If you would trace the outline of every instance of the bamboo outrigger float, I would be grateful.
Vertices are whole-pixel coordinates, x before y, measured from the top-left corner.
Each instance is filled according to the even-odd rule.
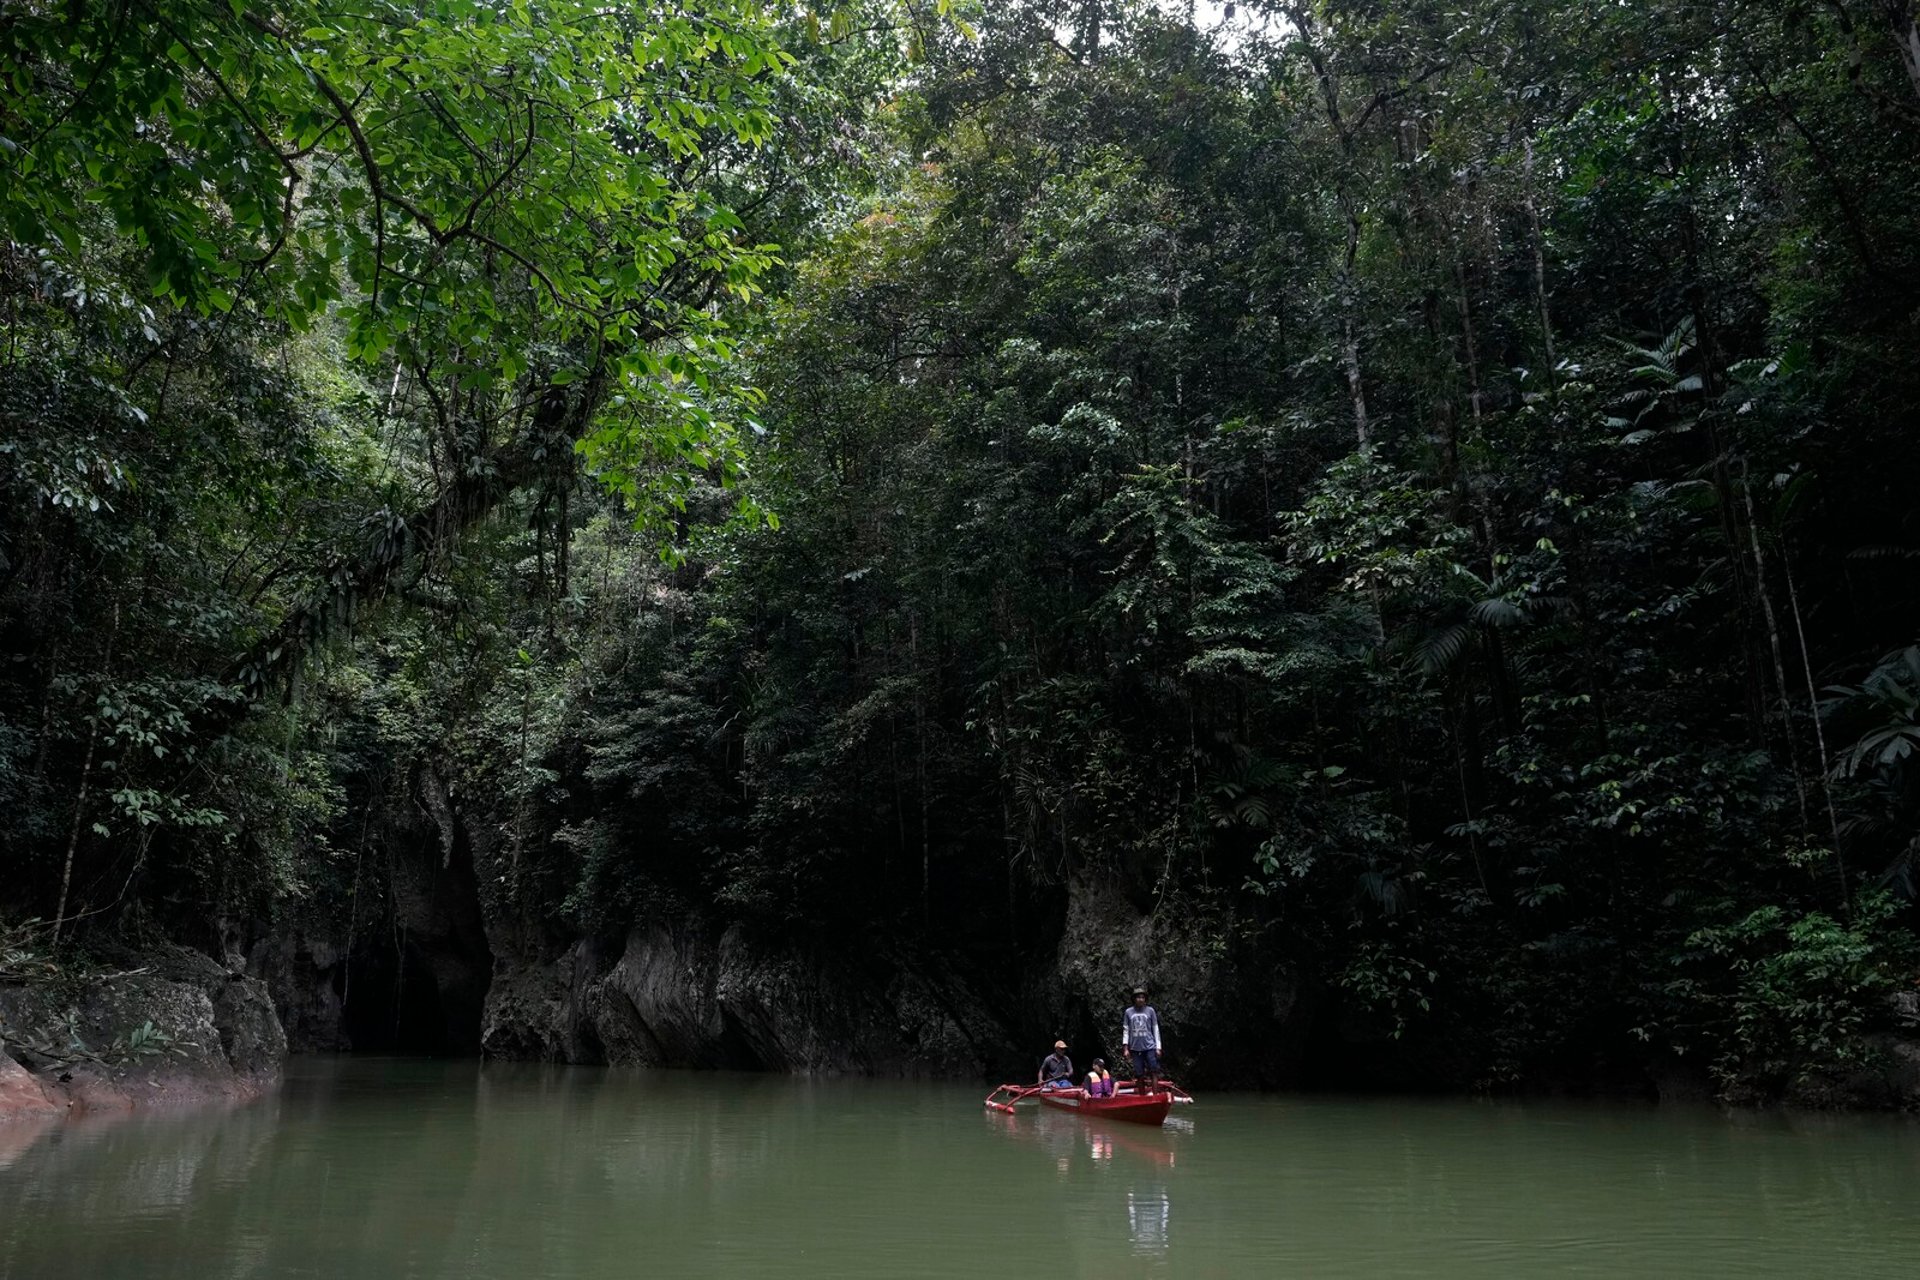
[[[1048,1088],[1003,1084],[989,1094],[984,1103],[989,1109],[1012,1114],[1019,1103],[1031,1101],[1090,1117],[1156,1126],[1161,1126],[1174,1105],[1192,1103],[1192,1095],[1172,1082],[1161,1080],[1148,1087],[1135,1080],[1107,1097],[1091,1097],[1080,1087]]]

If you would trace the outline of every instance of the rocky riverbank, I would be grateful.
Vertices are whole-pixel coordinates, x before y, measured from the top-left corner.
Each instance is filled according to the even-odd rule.
[[[175,946],[124,954],[106,971],[0,975],[0,1117],[116,1112],[252,1097],[275,1086],[287,1051],[432,1053],[591,1064],[971,1079],[1025,1077],[1046,1044],[1063,1035],[1080,1062],[1117,1049],[1118,1010],[1134,982],[1151,985],[1178,1078],[1197,1088],[1291,1088],[1455,1092],[1475,1087],[1461,1046],[1432,1035],[1401,1040],[1314,968],[1310,951],[1234,928],[1232,919],[1177,896],[1140,901],[1114,879],[1081,874],[1058,886],[1036,917],[1018,964],[991,966],[880,930],[861,940],[763,931],[713,913],[662,912],[586,935],[495,889],[512,869],[492,823],[470,820],[446,803],[422,803],[377,814],[385,889],[377,911],[314,899],[235,940],[226,964]],[[1897,997],[1865,1055],[1842,1077],[1728,1083],[1699,1060],[1560,1056],[1522,1083],[1531,1092],[1920,1111],[1920,995]]]
[[[0,981],[0,1121],[176,1108],[256,1097],[279,1084],[288,1043],[266,984],[187,949],[168,947],[143,957],[143,963],[121,970]]]
[[[1018,989],[983,989],[956,973],[913,956],[870,954],[859,964],[826,947],[781,946],[737,926],[713,929],[691,921],[637,926],[614,940],[566,939],[508,920],[489,921],[490,972],[472,1039],[487,1057],[588,1064],[977,1079],[1024,1074],[1035,1044],[1062,1033],[1084,1060],[1110,1046],[1117,989],[1145,974],[1154,984],[1181,1077],[1200,1087],[1299,1087],[1313,1036],[1339,1035],[1308,982],[1287,974],[1257,973],[1208,941],[1208,920],[1176,911],[1146,912],[1089,882],[1072,887],[1055,956]],[[254,975],[188,950],[163,947],[127,969],[0,981],[0,1121],[55,1123],[69,1116],[122,1114],[252,1099],[278,1085],[292,1027],[296,1050],[353,1049],[339,987],[349,947],[343,942],[289,933],[254,951]],[[1537,1090],[1706,1103],[1718,1096],[1744,1105],[1920,1111],[1920,999],[1903,997],[1896,1012],[1901,1033],[1876,1037],[1874,1056],[1843,1078],[1803,1080],[1783,1089],[1724,1090],[1695,1063],[1660,1071],[1605,1069],[1536,1084]],[[407,979],[432,993],[442,979],[422,952]],[[464,984],[474,962],[469,956],[444,980]]]

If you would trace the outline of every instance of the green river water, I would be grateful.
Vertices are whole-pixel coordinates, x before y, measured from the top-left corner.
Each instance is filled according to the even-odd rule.
[[[279,1096],[237,1109],[64,1125],[35,1133],[0,1127],[0,1276],[11,1278],[148,1277],[699,1277],[1520,1276],[1911,1277],[1920,1271],[1920,1126],[1898,1119],[1741,1113],[1620,1105],[1214,1095],[1176,1111],[1165,1130],[1095,1123],[1052,1111],[1006,1118],[981,1108],[985,1087],[359,1059],[297,1062]]]

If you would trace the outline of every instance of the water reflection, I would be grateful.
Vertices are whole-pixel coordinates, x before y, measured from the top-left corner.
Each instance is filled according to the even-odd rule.
[[[33,1148],[41,1138],[61,1124],[62,1117],[49,1115],[27,1117],[0,1123],[0,1171],[4,1170]]]
[[[1172,1212],[1172,1177],[1178,1165],[1181,1132],[1110,1122],[1038,1109],[1014,1114],[986,1112],[989,1128],[1011,1142],[1040,1149],[1051,1158],[1056,1179],[1069,1183],[1077,1195],[1111,1207],[1114,1226],[1122,1209],[1131,1254],[1155,1256],[1168,1253]]]
[[[228,1113],[57,1127],[0,1148],[0,1277],[391,1276],[410,1280],[620,1276],[884,1278],[1037,1271],[1054,1277],[1305,1275],[1527,1277],[1544,1274],[1906,1277],[1920,1248],[1920,1219],[1906,1210],[1920,1169],[1920,1128],[1887,1118],[1723,1116],[1705,1111],[1211,1097],[1155,1130],[1044,1110],[1009,1117],[981,1110],[978,1091],[947,1086],[429,1063],[304,1063],[282,1097]]]
[[[1170,1198],[1164,1185],[1143,1191],[1129,1190],[1127,1194],[1127,1212],[1130,1239],[1136,1253],[1153,1254],[1166,1252],[1168,1248],[1171,1210]]]

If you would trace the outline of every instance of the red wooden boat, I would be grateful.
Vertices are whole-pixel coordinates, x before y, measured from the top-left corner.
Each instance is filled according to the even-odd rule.
[[[1091,1097],[1079,1087],[1047,1089],[1006,1084],[999,1087],[985,1100],[986,1107],[1011,1114],[1016,1104],[1031,1101],[1090,1117],[1160,1127],[1175,1103],[1191,1103],[1191,1095],[1171,1082],[1162,1081],[1150,1088],[1142,1087],[1135,1081],[1109,1097]]]

